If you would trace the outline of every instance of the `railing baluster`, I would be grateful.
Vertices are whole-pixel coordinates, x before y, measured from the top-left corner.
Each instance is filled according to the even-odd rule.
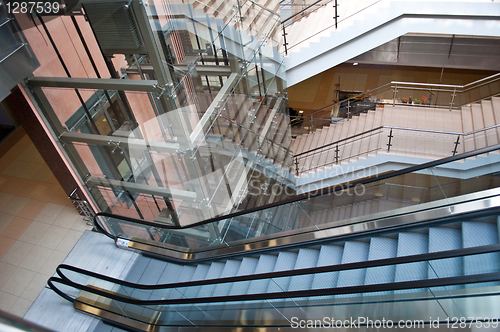
[[[456,155],[458,145],[460,144],[459,140],[460,138],[460,134],[459,136],[458,134],[457,139],[455,143],[454,150],[452,152],[454,157],[455,153]]]
[[[390,148],[392,145],[391,143],[393,135],[392,134],[393,130],[391,127],[390,133],[389,137],[388,135],[389,141],[387,145],[388,147],[387,151],[390,152]]]

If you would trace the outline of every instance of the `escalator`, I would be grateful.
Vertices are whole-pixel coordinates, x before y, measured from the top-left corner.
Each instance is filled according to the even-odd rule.
[[[486,187],[477,186],[471,191],[443,199],[436,195],[434,200],[424,203],[333,222],[259,236],[207,241],[199,232],[226,232],[240,220],[239,229],[257,229],[266,225],[260,214],[269,209],[291,210],[289,206],[303,203],[304,198],[238,213],[219,220],[206,221],[187,229],[105,214],[96,215],[96,227],[115,241],[119,247],[142,251],[127,276],[122,280],[67,265],[57,267],[57,276],[49,279],[49,286],[57,293],[74,304],[74,308],[96,316],[109,325],[97,324],[96,331],[109,331],[111,325],[121,329],[137,331],[171,331],[201,329],[265,328],[286,330],[318,323],[318,327],[375,327],[384,320],[395,325],[411,321],[416,324],[450,326],[454,323],[475,326],[498,323],[497,307],[500,302],[500,200],[494,172],[480,175],[474,177],[490,176]],[[351,186],[389,179],[430,169],[437,174],[443,165],[460,162],[500,148],[497,146],[381,175],[376,179],[369,178],[321,193],[307,200],[324,199],[330,194],[331,201],[339,197],[331,194]],[[258,227],[250,226],[248,214],[253,214]],[[465,322],[453,320],[465,317]]]

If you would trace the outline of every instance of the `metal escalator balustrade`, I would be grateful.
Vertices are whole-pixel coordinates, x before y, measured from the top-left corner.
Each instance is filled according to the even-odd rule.
[[[254,326],[290,327],[293,319],[320,319],[324,317],[346,318],[359,317],[364,313],[372,319],[398,319],[439,320],[465,313],[470,316],[498,317],[493,307],[500,300],[498,290],[500,278],[500,246],[498,242],[498,215],[492,215],[481,218],[455,222],[430,228],[388,232],[380,236],[312,247],[272,252],[195,265],[179,265],[141,256],[124,281],[63,264],[56,269],[59,276],[49,279],[49,286],[66,299],[73,302],[76,308],[136,330],[149,330],[165,326],[216,326],[225,327]],[[460,238],[460,248],[452,249],[455,237],[445,238],[441,232],[453,232]],[[488,303],[490,309],[485,311],[484,303]],[[452,264],[459,269],[449,269]]]
[[[450,217],[462,212],[480,213],[490,207],[497,206],[496,200],[500,178],[496,172],[489,168],[481,175],[474,166],[469,170],[466,165],[474,165],[474,156],[498,150],[498,145],[400,170],[378,175],[313,193],[304,194],[284,201],[230,215],[225,219],[221,217],[205,221],[188,228],[162,223],[145,221],[102,213],[98,214],[95,219],[96,228],[115,240],[121,246],[167,256],[171,260],[187,260],[194,261],[210,259],[214,255],[227,255],[248,250],[284,246],[299,242],[305,243],[320,238],[353,236],[357,234],[373,233],[403,224],[414,224],[426,222],[431,215],[433,219]],[[427,186],[413,186],[408,183],[421,183]]]

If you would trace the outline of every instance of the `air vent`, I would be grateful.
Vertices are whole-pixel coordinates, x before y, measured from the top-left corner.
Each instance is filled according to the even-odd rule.
[[[145,54],[146,52],[142,44],[140,37],[140,33],[134,21],[132,11],[127,7],[128,2],[111,2],[107,3],[84,3],[84,8],[87,16],[93,28],[99,43],[105,55],[122,54]]]

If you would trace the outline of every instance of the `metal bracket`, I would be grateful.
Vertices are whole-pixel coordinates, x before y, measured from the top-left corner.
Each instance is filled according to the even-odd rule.
[[[390,152],[390,147],[392,146],[391,142],[393,137],[395,137],[392,134],[392,130],[393,132],[392,128],[391,128],[389,136],[388,135],[389,141],[387,145],[388,146],[388,150],[386,151]]]

